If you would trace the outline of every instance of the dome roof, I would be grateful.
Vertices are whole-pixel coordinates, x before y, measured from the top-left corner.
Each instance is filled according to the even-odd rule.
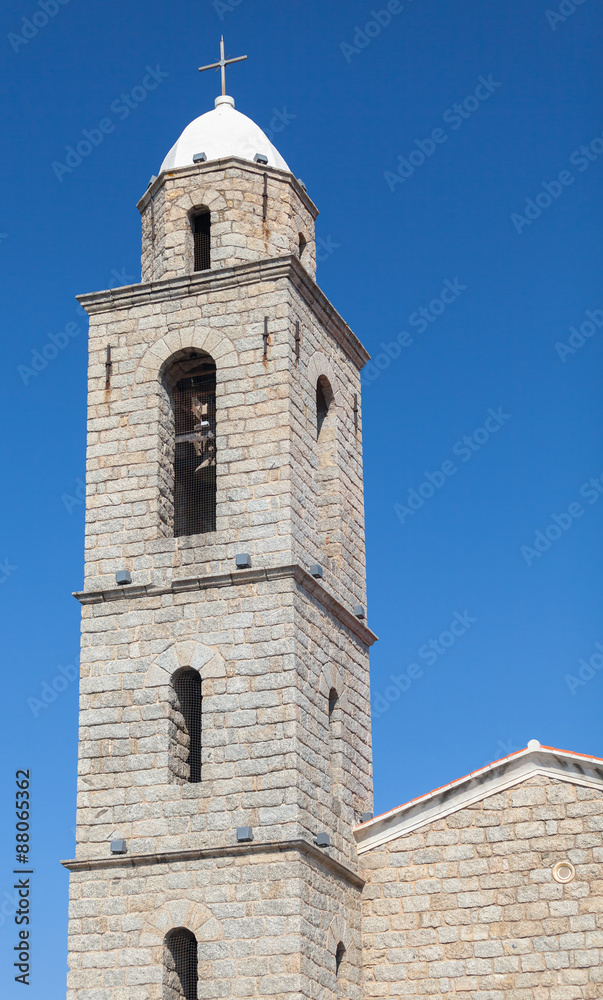
[[[288,165],[261,129],[249,118],[235,110],[233,98],[227,96],[217,97],[215,109],[202,115],[187,126],[162,163],[161,171],[192,165],[194,154],[205,153],[208,161],[234,156],[251,161],[257,153],[267,156],[269,166],[290,172]]]

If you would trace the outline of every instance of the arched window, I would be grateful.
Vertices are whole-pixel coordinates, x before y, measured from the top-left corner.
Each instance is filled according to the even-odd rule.
[[[164,1000],[198,1000],[198,970],[197,941],[194,934],[186,928],[181,927],[169,931],[165,938],[164,955]]]
[[[191,216],[191,225],[193,236],[193,267],[195,272],[206,270],[211,267],[211,214],[208,208],[204,208],[195,209]]]
[[[160,491],[164,499],[162,515],[168,529],[171,521],[174,537],[194,535],[216,531],[216,366],[209,355],[189,351],[172,364],[166,373],[164,383],[171,402],[173,445],[168,432],[163,432],[162,449],[163,458]],[[172,503],[165,496],[171,481]],[[171,476],[168,468],[170,454],[174,463]]]
[[[346,949],[342,941],[340,941],[337,946],[335,960],[335,965],[336,977],[339,978],[339,976],[343,960],[345,955]]]
[[[334,791],[337,777],[337,766],[339,762],[337,757],[338,743],[340,736],[339,728],[340,724],[339,699],[338,694],[335,688],[331,688],[329,693],[328,708],[329,770],[331,791]]]
[[[316,437],[317,441],[316,484],[317,528],[318,542],[323,555],[326,558],[339,558],[342,526],[339,506],[339,489],[337,455],[336,410],[332,388],[326,377],[320,375],[316,385]]]
[[[302,259],[307,246],[307,241],[305,237],[302,233],[299,233],[299,258]]]
[[[316,388],[316,414],[317,436],[317,441],[320,441],[323,427],[328,414],[330,401],[328,398],[330,388],[326,379],[322,378],[318,380]]]
[[[202,688],[199,673],[192,668],[184,667],[176,672],[172,678],[171,742],[169,762],[171,771],[177,779],[183,782],[197,783],[201,781],[202,715]]]

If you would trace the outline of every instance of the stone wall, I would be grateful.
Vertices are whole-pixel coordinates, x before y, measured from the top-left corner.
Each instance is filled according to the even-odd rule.
[[[348,963],[349,1000],[360,1000],[360,921],[359,888],[306,853],[295,850],[273,851],[250,848],[227,857],[168,862],[159,860],[135,865],[123,864],[72,871],[70,882],[70,970],[68,976],[68,1000],[164,1000],[164,941],[167,931],[182,925],[193,931],[198,941],[199,1000],[230,997],[287,1000],[303,996],[309,1000],[336,1000],[335,952],[338,941],[345,940]]]
[[[237,826],[251,826],[259,839],[281,841],[302,836],[312,842],[319,831],[329,832],[336,855],[357,866],[352,827],[372,804],[368,652],[359,624],[356,635],[290,575],[257,581],[251,573],[245,582],[128,598],[127,592],[84,606],[82,628],[77,844],[77,860],[107,858],[111,839],[126,838],[129,853],[140,854],[235,845]],[[202,781],[192,784],[174,782],[170,764],[171,677],[183,666],[198,670],[203,684]],[[331,787],[329,768],[328,694],[334,684],[340,696],[342,722],[337,744],[339,771],[336,789]]]
[[[455,996],[459,1000],[594,1000],[603,996],[603,886],[602,869],[603,791],[538,776],[370,851],[361,857],[361,869],[367,882],[363,895],[364,998],[382,998]],[[559,885],[551,875],[554,863],[567,859],[576,867],[575,880]]]
[[[354,397],[360,398],[360,369],[366,357],[364,350],[295,258],[282,258],[171,281],[159,288],[145,285],[85,296],[81,300],[91,314],[90,337],[86,554],[86,590],[113,587],[116,569],[129,568],[136,583],[161,584],[172,577],[229,572],[236,552],[250,552],[254,566],[323,562],[329,571],[324,581],[348,608],[366,601],[362,472],[362,423],[354,423]],[[163,429],[166,417],[160,379],[171,358],[186,349],[208,352],[217,364],[217,532],[178,539],[163,537],[160,505],[165,482]],[[317,518],[316,381],[321,374],[333,384],[340,524],[322,547]],[[105,389],[106,346],[111,344],[113,365],[110,390]],[[264,316],[268,317],[269,343],[267,359],[263,357]],[[297,322],[300,329],[300,357],[296,361],[295,338]]]
[[[211,268],[215,269],[277,256],[300,255],[300,235],[307,242],[301,256],[302,263],[312,277],[316,272],[316,252],[314,224],[318,211],[301,186],[290,173],[233,158],[165,172],[150,186],[138,205],[142,218],[142,282],[158,281],[193,273],[193,242],[190,219],[191,212],[202,206],[211,211]],[[266,179],[266,219],[263,218],[264,194],[264,175]]]

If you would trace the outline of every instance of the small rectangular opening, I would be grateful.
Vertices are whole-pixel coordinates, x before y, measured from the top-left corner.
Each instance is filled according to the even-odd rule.
[[[194,272],[209,269],[211,265],[210,242],[211,216],[209,210],[193,216],[193,223],[194,249]]]

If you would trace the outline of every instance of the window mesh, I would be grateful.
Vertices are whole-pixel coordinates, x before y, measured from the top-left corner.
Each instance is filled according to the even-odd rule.
[[[190,668],[184,668],[176,673],[173,678],[173,685],[177,698],[177,705],[184,723],[184,730],[180,733],[184,738],[175,748],[179,757],[184,753],[184,775],[189,782],[196,783],[201,781],[202,714],[202,695],[201,680],[197,671]]]
[[[211,216],[209,211],[194,215],[192,222],[193,226],[194,248],[194,271],[200,271],[211,268],[210,241]]]
[[[191,375],[178,381],[174,390],[175,443],[174,496],[174,536],[192,535],[215,531],[216,525],[216,372],[214,364],[207,362]]]
[[[165,970],[166,1000],[198,1000],[198,991],[197,986],[198,974],[197,942],[193,933],[184,928],[178,928],[168,933],[165,942]]]

